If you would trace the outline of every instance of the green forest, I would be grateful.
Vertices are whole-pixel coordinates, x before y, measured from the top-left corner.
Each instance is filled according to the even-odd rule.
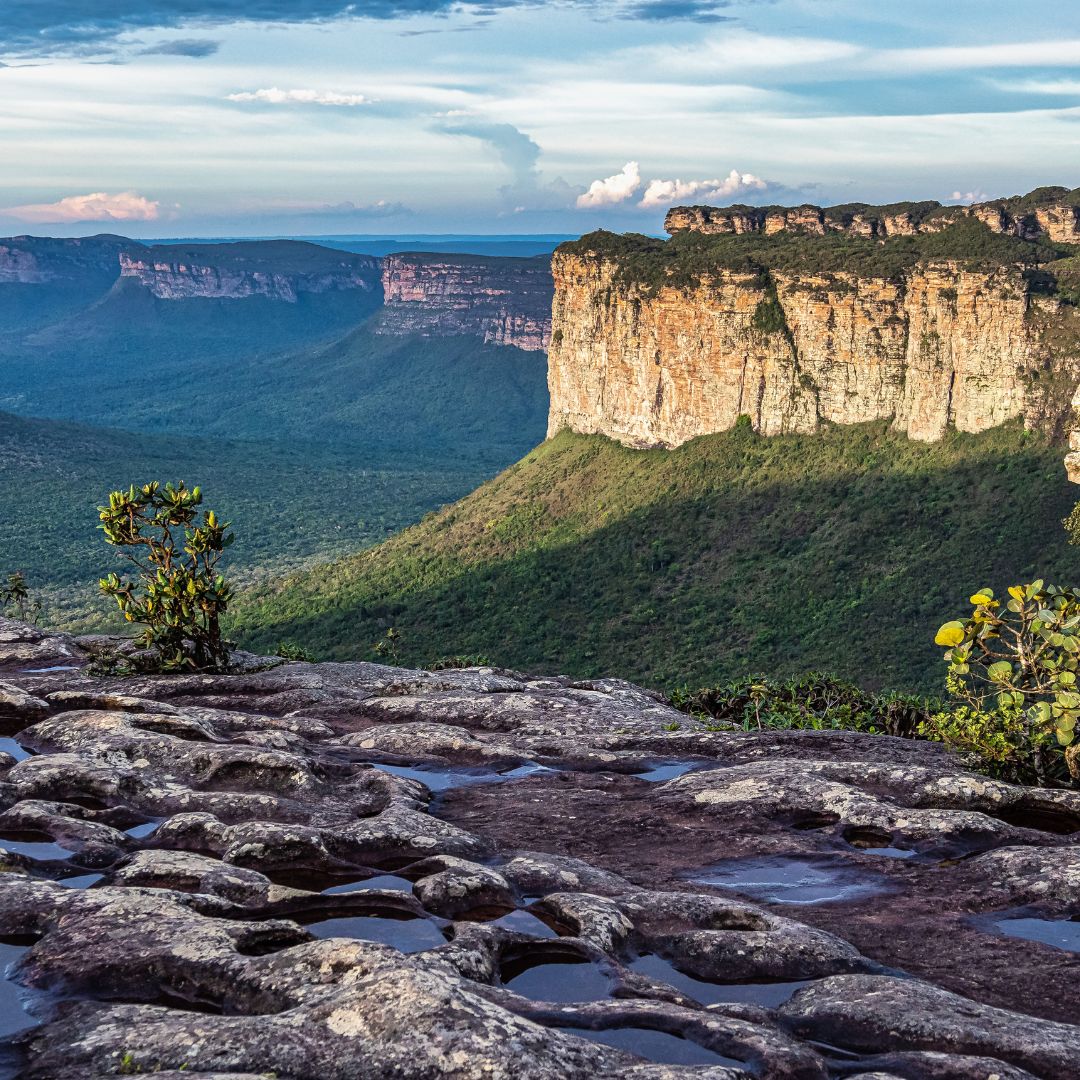
[[[632,450],[599,436],[560,434],[469,496],[369,551],[294,576],[272,589],[240,597],[231,632],[251,648],[267,648],[282,637],[296,640],[325,658],[371,657],[371,644],[394,626],[401,660],[421,665],[448,654],[480,655],[500,665],[586,677],[615,674],[662,689],[702,685],[763,670],[776,677],[824,668],[869,688],[940,692],[945,671],[933,632],[984,585],[999,589],[1040,575],[1049,580],[1076,580],[1080,551],[1069,547],[1061,523],[1075,501],[1056,447],[1015,423],[978,435],[954,433],[935,445],[911,441],[880,423],[827,428],[815,435],[762,438],[742,422],[733,431],[699,438],[674,450]]]

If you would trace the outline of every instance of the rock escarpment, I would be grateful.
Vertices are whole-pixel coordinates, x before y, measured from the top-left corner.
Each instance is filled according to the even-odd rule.
[[[1080,795],[989,782],[935,746],[853,733],[706,731],[653,695],[615,679],[581,683],[486,669],[427,672],[364,664],[286,664],[229,676],[93,679],[80,670],[97,645],[0,620],[0,717],[7,735],[0,758],[0,941],[11,966],[0,1013],[14,1036],[6,1051],[9,1074],[53,1080],[120,1073],[425,1080],[432,1077],[825,1080],[830,1077],[1067,1080],[1080,1051],[1068,951],[1000,932],[1020,913],[1066,933],[1076,904]]]
[[[380,260],[369,256],[343,253],[311,244],[289,241],[272,241],[188,246],[164,245],[133,253],[119,254],[119,278],[135,281],[161,300],[181,300],[194,298],[241,299],[258,296],[295,304],[302,293],[315,294],[359,289],[370,293],[380,287]]]
[[[481,337],[486,344],[507,345],[530,351],[543,351],[550,338],[553,285],[548,258],[511,258],[458,255],[420,254],[392,254],[383,260],[384,311],[373,328],[381,334],[435,336],[465,335]]]
[[[692,209],[693,222],[667,242],[597,233],[557,250],[553,264],[556,288],[549,380],[551,399],[549,435],[565,427],[581,433],[601,433],[634,446],[675,446],[699,435],[727,430],[743,415],[763,434],[815,431],[822,422],[844,424],[888,418],[914,439],[939,440],[950,426],[975,433],[1017,417],[1058,437],[1068,425],[1071,397],[1080,377],[1080,323],[1074,292],[1060,284],[1076,275],[1068,249],[1047,248],[1015,236],[997,236],[972,217],[931,236],[832,236],[815,216],[791,210],[788,223],[774,230],[766,212],[714,211],[723,228],[714,235],[700,208]],[[669,214],[669,228],[682,228],[682,210]]]
[[[118,261],[121,254],[141,248],[140,243],[116,236],[101,235],[92,237],[62,239],[22,236],[0,240],[0,284],[44,285],[49,283],[68,284],[82,284],[89,278],[115,278],[118,272]]]
[[[826,207],[807,204],[798,207],[737,205],[726,207],[674,207],[666,214],[665,230],[672,234],[689,231],[712,235],[791,232],[818,235],[841,233],[857,237],[880,238],[938,233],[964,218],[975,218],[996,233],[1031,240],[1045,237],[1053,242],[1080,243],[1080,189],[1069,190],[1062,187],[1046,187],[1020,197],[993,200],[968,206],[947,206],[935,201],[911,202],[880,206],[857,203]]]

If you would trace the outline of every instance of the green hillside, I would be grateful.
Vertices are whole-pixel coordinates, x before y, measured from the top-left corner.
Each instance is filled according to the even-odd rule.
[[[401,632],[401,660],[420,663],[447,654],[483,654],[497,664],[586,676],[615,674],[660,687],[698,685],[759,670],[778,677],[814,668],[827,669],[873,688],[940,690],[943,665],[931,637],[942,621],[963,610],[968,595],[983,584],[997,588],[1038,575],[1074,584],[1080,579],[1080,551],[1068,547],[1060,521],[1077,499],[1062,469],[1062,450],[1013,424],[976,436],[953,434],[938,444],[917,444],[876,422],[807,436],[759,437],[747,425],[670,450],[633,451],[603,438],[560,434],[471,495],[374,549],[293,577],[268,595],[262,590],[245,595],[236,611],[231,632],[255,648],[292,636],[325,657],[369,657],[371,644],[392,624]]]
[[[35,591],[48,596],[51,621],[91,626],[111,609],[97,595],[92,582],[116,566],[115,557],[96,530],[96,507],[113,488],[154,479],[181,479],[204,486],[209,504],[233,522],[238,539],[229,552],[230,565],[241,581],[284,572],[369,545],[420,519],[426,511],[464,495],[492,473],[490,466],[471,459],[410,453],[373,452],[274,442],[145,435],[62,422],[0,416],[0,574],[23,569]]]

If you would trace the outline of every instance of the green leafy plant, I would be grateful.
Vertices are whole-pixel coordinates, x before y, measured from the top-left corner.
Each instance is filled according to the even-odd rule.
[[[222,670],[228,666],[229,650],[221,632],[220,620],[232,596],[231,587],[216,569],[222,555],[235,538],[212,510],[200,510],[203,496],[200,487],[189,489],[182,483],[161,485],[157,482],[110,493],[108,506],[98,507],[104,537],[138,570],[135,580],[122,579],[116,572],[100,580],[101,591],[115,600],[125,620],[145,627],[137,640],[156,653],[160,670]]]
[[[401,635],[397,629],[391,626],[385,632],[382,638],[374,644],[373,651],[378,658],[387,660],[394,665],[398,665],[400,661],[399,650]]]
[[[36,622],[42,608],[41,602],[31,596],[24,573],[16,571],[6,576],[6,585],[0,585],[0,610],[12,611],[17,619],[23,622]]]
[[[292,661],[317,662],[316,655],[303,646],[293,641],[279,641],[275,649],[275,655],[284,659]]]
[[[695,717],[709,730],[730,730],[733,726],[748,730],[782,729],[853,730],[907,737],[914,735],[919,724],[929,719],[937,706],[928,699],[891,693],[871,694],[852,684],[826,674],[812,672],[800,677],[779,681],[758,675],[736,680],[724,685],[692,691],[682,688],[671,695],[672,705]]]
[[[981,717],[992,744],[988,748],[992,757],[1003,752],[1005,743],[1016,743],[1015,753],[1029,754],[1040,778],[1051,777],[1062,752],[1071,777],[1080,777],[1076,727],[1080,712],[1077,671],[1080,666],[1080,591],[1037,582],[1009,587],[1007,602],[1001,603],[987,587],[969,597],[974,610],[966,619],[947,622],[938,631],[934,642],[944,648],[948,665],[947,688],[967,709],[952,722],[970,732]]]
[[[427,670],[434,671],[492,666],[489,658],[482,654],[472,654],[468,655],[455,655],[440,657],[430,662],[427,666]]]

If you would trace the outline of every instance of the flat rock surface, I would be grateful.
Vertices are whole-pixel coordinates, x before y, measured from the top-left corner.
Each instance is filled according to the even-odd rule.
[[[249,657],[240,675],[96,678],[83,671],[96,644],[0,620],[0,953],[9,977],[0,987],[0,1076],[66,1080],[118,1075],[277,1079],[604,1078],[1000,1080],[1076,1078],[1080,1051],[1077,1003],[1080,794],[999,784],[934,745],[848,733],[707,731],[651,693],[617,680],[578,682],[486,669],[423,672],[370,664],[260,663]]]

